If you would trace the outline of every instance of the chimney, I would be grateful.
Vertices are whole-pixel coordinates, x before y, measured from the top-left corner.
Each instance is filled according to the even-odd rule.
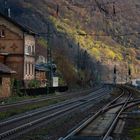
[[[11,17],[11,10],[8,6],[8,4],[7,0],[4,0],[4,10],[5,8],[4,12],[6,16]]]
[[[11,15],[11,10],[12,9],[8,8],[8,16],[10,19]]]
[[[5,15],[8,15],[7,10],[7,0],[4,0],[4,11]]]

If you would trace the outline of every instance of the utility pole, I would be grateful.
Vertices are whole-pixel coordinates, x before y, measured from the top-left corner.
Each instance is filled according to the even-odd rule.
[[[130,59],[130,54],[128,53],[126,54],[127,62],[127,78],[129,83],[131,83],[131,80],[132,76],[130,64],[132,63],[132,56]],[[126,80],[126,82],[127,82],[127,81]]]
[[[48,22],[48,26],[47,29],[48,27],[47,40],[47,54],[48,64],[50,69],[49,70],[49,85],[51,88],[52,84],[52,79],[53,75],[52,70],[52,49],[50,45],[50,25]]]
[[[114,72],[113,81],[114,85],[116,85],[117,75],[116,76],[117,72],[116,65],[114,67]]]
[[[128,68],[129,81],[131,84],[131,69],[129,65]]]
[[[79,74],[80,64],[80,45],[78,41],[77,55],[77,70]]]

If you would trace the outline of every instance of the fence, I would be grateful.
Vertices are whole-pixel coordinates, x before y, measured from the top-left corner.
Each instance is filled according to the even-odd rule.
[[[25,89],[21,89],[20,92],[26,95],[33,96],[39,95],[43,95],[56,92],[64,92],[68,90],[68,86],[61,86],[57,87],[47,87],[39,88]]]

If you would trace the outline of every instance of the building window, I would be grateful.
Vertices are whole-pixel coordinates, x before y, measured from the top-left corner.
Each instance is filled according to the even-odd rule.
[[[32,75],[32,64],[30,62],[30,75]]]
[[[30,63],[26,62],[26,75],[30,75]]]
[[[32,73],[34,76],[34,64],[32,64]]]
[[[5,31],[3,30],[0,31],[0,36],[1,38],[5,37]]]
[[[26,76],[28,73],[28,65],[26,61]]]
[[[35,54],[35,47],[36,46],[32,45],[32,53]]]
[[[25,52],[27,55],[31,55],[32,53],[32,46],[26,46],[26,48]]]
[[[28,53],[31,54],[32,54],[32,47],[30,46],[28,46]]]
[[[30,75],[30,62],[28,65],[28,75]]]

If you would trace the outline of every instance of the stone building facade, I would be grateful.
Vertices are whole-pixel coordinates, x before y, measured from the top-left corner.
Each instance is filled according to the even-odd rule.
[[[30,80],[35,79],[35,41],[36,43],[35,37],[35,33],[31,31],[31,30],[24,27],[14,21],[10,18],[0,13],[0,63],[2,63],[6,65],[16,72],[15,78],[18,80],[22,80],[26,81]]]
[[[11,83],[12,85],[11,80],[12,78],[14,73],[16,72],[14,71],[13,71],[8,67],[5,65],[1,63],[0,64],[0,98],[5,98],[11,96]]]

